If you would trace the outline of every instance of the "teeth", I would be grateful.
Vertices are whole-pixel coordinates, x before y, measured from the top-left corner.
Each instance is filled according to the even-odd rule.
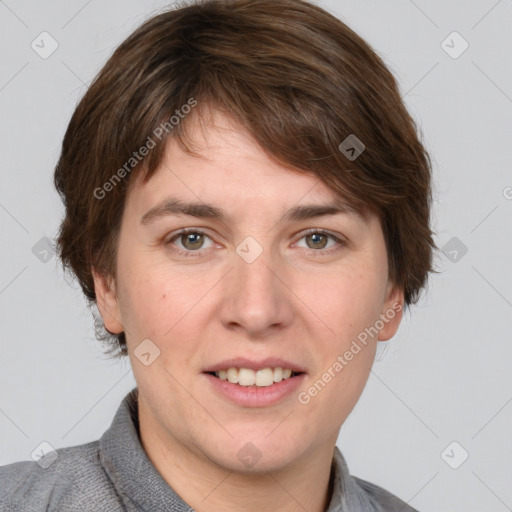
[[[266,369],[258,370],[255,374],[255,382],[256,386],[264,387],[272,385],[274,382],[274,374],[272,368],[264,368]]]
[[[226,380],[234,384],[238,384],[242,386],[251,386],[266,387],[291,377],[293,372],[289,369],[284,369],[280,367],[274,368],[266,368],[255,371],[251,369],[243,368],[229,368],[226,370],[220,370],[214,374],[222,380]]]
[[[230,382],[235,384],[238,383],[238,370],[235,368],[229,368],[226,372],[227,380]]]
[[[242,386],[250,386],[255,384],[256,376],[254,371],[250,369],[240,368],[238,372],[238,384]]]

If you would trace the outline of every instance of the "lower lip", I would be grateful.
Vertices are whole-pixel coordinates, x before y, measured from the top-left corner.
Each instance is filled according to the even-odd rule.
[[[306,375],[305,373],[297,375],[265,387],[247,386],[242,386],[238,384],[233,384],[226,380],[223,380],[207,373],[202,373],[208,380],[217,392],[239,406],[248,407],[261,407],[270,406],[277,403],[281,400],[290,395],[301,385]]]

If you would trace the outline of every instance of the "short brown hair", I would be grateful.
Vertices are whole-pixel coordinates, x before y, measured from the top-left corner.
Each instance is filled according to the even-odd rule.
[[[185,129],[191,116],[181,116],[177,124],[171,121],[185,105],[215,106],[241,123],[268,154],[289,168],[314,174],[359,213],[375,212],[380,219],[388,250],[389,279],[404,292],[405,308],[417,301],[431,271],[434,244],[430,227],[431,191],[431,161],[417,135],[417,127],[402,102],[396,81],[376,52],[344,23],[317,6],[302,0],[204,0],[156,15],[143,24],[119,46],[97,76],[73,114],[64,138],[61,155],[55,170],[54,183],[66,206],[56,245],[64,268],[70,270],[77,278],[91,306],[97,302],[91,268],[115,279],[117,242],[128,185],[140,171],[147,182],[159,166],[168,137],[177,138],[183,148],[190,152]],[[116,356],[127,355],[125,334],[109,334],[101,323],[96,325],[98,339],[107,340]],[[357,142],[353,149],[340,146],[349,136]],[[365,150],[354,160],[355,151],[363,149],[356,140],[362,141]],[[150,149],[142,160],[138,148]]]

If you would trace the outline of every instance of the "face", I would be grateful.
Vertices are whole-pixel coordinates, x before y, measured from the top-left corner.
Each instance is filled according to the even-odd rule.
[[[386,246],[378,217],[364,219],[345,211],[327,213],[304,206],[323,207],[340,202],[329,188],[312,175],[292,171],[274,162],[243,129],[218,112],[201,125],[196,117],[188,127],[202,156],[192,156],[182,151],[174,140],[169,141],[163,163],[146,185],[140,179],[131,184],[123,214],[117,257],[117,281],[113,283],[94,273],[99,310],[110,332],[126,332],[129,355],[139,390],[140,422],[162,446],[180,450],[183,458],[193,457],[234,472],[271,471],[308,459],[320,450],[331,453],[340,428],[362,393],[374,359],[377,339],[386,340],[393,336],[400,323],[402,295],[389,284]],[[177,208],[189,203],[201,203],[203,207]]]

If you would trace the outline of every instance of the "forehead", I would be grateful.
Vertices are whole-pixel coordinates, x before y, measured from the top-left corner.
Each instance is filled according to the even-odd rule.
[[[352,214],[360,220],[366,220],[366,215],[360,215],[313,173],[287,167],[273,159],[236,120],[217,111],[209,110],[206,115],[196,115],[187,121],[187,140],[191,142],[194,154],[190,154],[182,149],[177,139],[171,138],[167,141],[164,155],[157,170],[145,184],[142,179],[142,172],[138,175],[129,194],[138,212],[145,211],[141,220],[143,224],[162,214],[189,214],[228,221],[231,215],[242,215],[243,210],[253,208],[269,210],[287,208],[289,221],[320,215],[322,207],[326,214],[335,209],[343,213]]]

